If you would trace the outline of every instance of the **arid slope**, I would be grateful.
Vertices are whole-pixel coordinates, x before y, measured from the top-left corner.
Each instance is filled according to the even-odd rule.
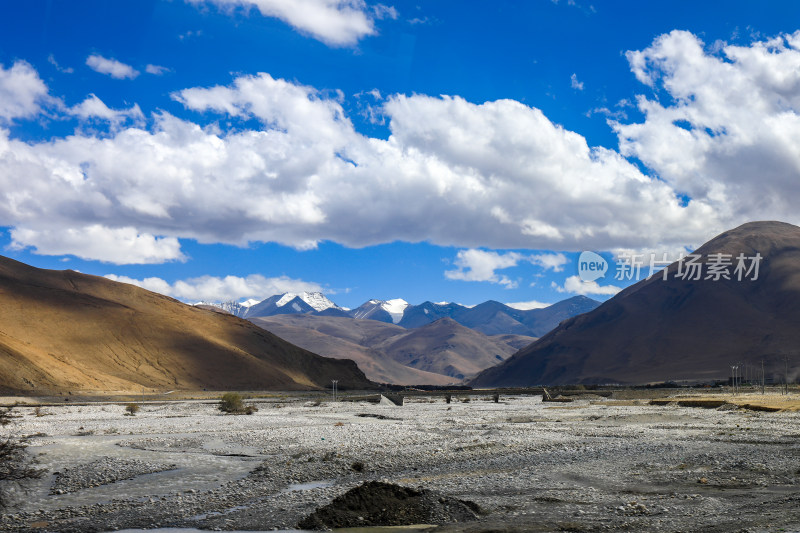
[[[312,389],[324,387],[332,379],[338,379],[341,388],[371,387],[370,383],[352,361],[323,358],[286,342],[242,319],[193,307],[137,287],[71,271],[52,271],[38,269],[0,256],[0,389],[10,391],[40,392],[104,390],[179,389]]]

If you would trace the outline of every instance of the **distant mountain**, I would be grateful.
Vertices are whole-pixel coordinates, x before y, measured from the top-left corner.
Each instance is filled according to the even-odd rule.
[[[519,310],[496,301],[488,301],[471,308],[455,303],[435,303],[428,301],[418,305],[411,305],[403,299],[381,300],[373,299],[352,310],[340,307],[320,293],[304,292],[275,295],[255,304],[229,302],[218,304],[203,302],[197,305],[211,305],[243,318],[265,317],[288,314],[307,314],[336,317],[349,317],[361,320],[372,320],[398,325],[408,329],[417,328],[444,318],[449,318],[462,325],[491,336],[504,334],[540,337],[566,319],[595,309],[600,303],[584,296],[576,296],[544,308],[528,310]]]
[[[534,331],[522,322],[527,318],[526,313],[531,313],[539,310],[525,311],[518,310],[496,301],[487,301],[472,308],[459,317],[459,322],[463,325],[489,335],[507,334],[532,335]]]
[[[266,316],[270,316],[278,314],[299,314],[312,313],[316,311],[312,306],[298,295],[290,293],[272,296],[249,308],[244,317],[248,318]]]
[[[273,333],[283,339],[329,357],[354,360],[358,366],[371,380],[382,383],[391,383],[407,385],[424,384],[443,385],[461,381],[448,376],[432,373],[406,366],[394,360],[381,350],[372,347],[391,337],[404,334],[407,330],[395,325],[373,320],[360,320],[347,317],[336,317],[319,315],[277,315],[269,317],[255,317],[251,319],[253,323]]]
[[[456,320],[466,312],[469,311],[469,308],[455,303],[435,303],[427,301],[419,305],[410,306],[406,309],[402,318],[398,324],[409,329],[420,327],[431,323],[443,318],[450,318]]]
[[[374,387],[353,362],[321,357],[291,344],[249,322],[227,314],[210,312],[134,286],[76,272],[38,269],[0,256],[0,391],[48,394],[66,391],[141,391],[143,387],[150,389],[210,389],[214,390],[321,389],[328,386],[331,378],[339,379],[341,388],[369,388]]]
[[[530,329],[530,334],[537,337],[541,337],[556,327],[563,321],[569,318],[592,311],[601,305],[601,303],[585,296],[579,295],[558,302],[544,308],[534,309],[527,311],[521,311],[524,313],[522,323]]]
[[[196,307],[207,308],[215,308],[219,310],[238,317],[244,318],[250,307],[258,303],[258,300],[248,300],[244,302],[229,301],[220,303],[202,301],[194,304]]]
[[[415,329],[408,330],[377,345],[376,348],[386,353],[394,360],[406,366],[451,377],[457,380],[462,380],[503,361],[517,350],[515,348],[499,340],[487,336],[477,331],[463,326],[449,318],[443,318]]]
[[[377,300],[370,300],[349,313],[350,316],[357,319],[366,319],[397,324],[403,319],[404,312],[409,306],[407,301],[400,299],[387,300],[389,301]]]
[[[408,306],[399,325],[408,328],[416,328],[443,318],[450,318],[462,325],[476,330],[488,335],[510,334],[539,337],[551,330],[563,320],[595,309],[601,303],[584,296],[576,296],[544,308],[525,310],[519,310],[496,301],[488,301],[471,308],[453,303],[439,303],[425,302],[417,306]]]
[[[271,316],[275,314],[322,313],[336,315],[340,313],[346,316],[346,311],[338,306],[319,292],[302,292],[298,293],[286,293],[272,296],[262,301],[250,300],[241,303],[233,301],[220,303],[200,302],[195,306],[215,307],[242,318],[247,318],[259,316]]]
[[[299,293],[285,293],[277,303],[279,307],[291,302],[294,298],[298,298],[311,307],[317,312],[321,312],[330,309],[341,309],[333,302],[319,292],[303,292]]]
[[[520,386],[540,384],[597,383],[641,383],[686,380],[695,381],[725,379],[731,375],[731,365],[739,365],[741,374],[747,364],[750,377],[759,374],[762,360],[768,378],[782,379],[784,357],[794,358],[790,364],[795,367],[800,338],[800,227],[780,222],[753,222],[723,233],[696,250],[702,275],[677,276],[679,269],[688,274],[686,263],[674,263],[667,268],[667,281],[658,275],[631,286],[592,311],[566,320],[549,333],[502,364],[484,371],[471,382],[477,386]],[[760,255],[757,280],[745,274],[740,281],[735,271],[740,253],[744,259]],[[714,278],[713,270],[716,259],[728,261],[727,277]],[[754,268],[754,260],[745,260],[745,268]]]
[[[290,342],[330,357],[344,357],[353,359],[371,380],[409,385],[458,383],[465,378],[502,361],[516,351],[519,346],[529,344],[535,338],[514,336],[488,337],[446,318],[410,331],[397,325],[377,321],[306,314],[302,315],[279,315],[250,319],[256,324]]]

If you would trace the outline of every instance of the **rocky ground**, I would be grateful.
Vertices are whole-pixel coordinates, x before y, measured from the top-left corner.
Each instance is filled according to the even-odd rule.
[[[800,412],[767,413],[722,406],[717,409],[648,404],[646,400],[585,399],[563,404],[543,404],[540,397],[512,396],[495,403],[488,397],[446,404],[442,398],[415,398],[402,407],[357,403],[317,403],[293,398],[258,400],[259,411],[249,416],[222,415],[211,401],[144,403],[137,416],[124,416],[124,404],[70,405],[14,409],[21,417],[2,431],[28,437],[29,450],[50,473],[32,485],[16,507],[0,517],[0,530],[74,532],[163,527],[261,531],[292,528],[312,513],[365,481],[383,481],[478,504],[477,520],[436,525],[436,532],[589,531],[800,531]]]

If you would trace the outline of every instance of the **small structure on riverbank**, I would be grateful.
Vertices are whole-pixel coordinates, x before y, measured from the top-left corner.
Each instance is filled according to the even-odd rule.
[[[404,406],[404,396],[399,394],[389,393],[385,393],[383,394],[379,394],[364,396],[358,396],[342,397],[340,401],[355,402],[365,402],[391,406]]]

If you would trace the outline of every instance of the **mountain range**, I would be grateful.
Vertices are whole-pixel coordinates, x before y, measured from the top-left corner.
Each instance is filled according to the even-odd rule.
[[[461,325],[488,335],[498,335],[507,334],[534,337],[540,337],[566,319],[595,309],[601,303],[584,296],[576,296],[543,308],[527,310],[520,310],[496,301],[487,301],[472,307],[465,306],[455,303],[435,303],[428,301],[414,306],[401,299],[385,300],[370,300],[353,310],[338,306],[319,292],[277,294],[255,304],[234,302],[216,303],[201,302],[195,305],[213,306],[240,317],[248,319],[280,315],[303,314],[371,320],[398,325],[407,329],[417,328],[444,318],[449,318]]]
[[[577,296],[541,309],[519,310],[495,301],[488,301],[473,307],[452,303],[435,303],[427,301],[419,305],[410,305],[404,300],[370,300],[353,310],[340,307],[320,293],[304,293],[274,295],[258,303],[239,308],[235,302],[223,304],[201,304],[204,308],[226,311],[233,310],[257,325],[298,346],[327,357],[354,359],[369,379],[377,382],[410,385],[459,383],[503,361],[518,350],[531,343],[565,319],[596,308],[600,303],[583,296]]]
[[[320,389],[329,385],[331,378],[338,379],[340,388],[370,388],[374,386],[352,361],[321,357],[291,344],[245,320],[223,313],[207,311],[134,286],[76,272],[38,269],[0,256],[0,391],[54,393],[68,391],[140,391],[146,389],[214,389],[219,390]]]
[[[249,319],[255,324],[296,345],[327,357],[353,359],[371,381],[409,385],[433,384],[438,385],[458,383],[488,367],[498,364],[522,347],[534,341],[533,337],[510,335],[489,336],[461,325],[449,318],[443,318],[415,329],[407,329],[397,325],[374,320],[304,314],[283,314]]]
[[[797,378],[785,368],[795,368],[800,331],[800,227],[780,222],[752,222],[721,234],[657,275],[632,285],[603,304],[578,296],[542,309],[522,311],[492,300],[471,308],[451,303],[407,304],[401,300],[373,301],[350,311],[315,293],[277,295],[260,302],[245,302],[230,310],[272,314],[242,320],[217,305],[201,309],[134,286],[72,271],[41,270],[0,256],[0,391],[49,393],[69,391],[138,391],[142,389],[321,389],[337,378],[341,388],[372,388],[374,382],[448,384],[473,376],[468,383],[476,387],[606,383],[637,384],[671,381],[705,382],[728,378],[733,365],[753,377],[762,364],[768,381]]]
[[[696,250],[691,261],[698,265],[690,272],[689,257],[666,268],[666,279],[660,274],[632,285],[590,312],[567,319],[553,330],[503,363],[483,371],[470,383],[475,386],[525,386],[541,384],[612,383],[636,384],[671,381],[710,381],[729,378],[733,366],[739,366],[739,375],[748,368],[751,376],[758,376],[763,362],[766,378],[778,381],[785,379],[786,357],[796,365],[800,341],[800,227],[780,222],[752,222],[721,234]],[[737,272],[740,255],[744,269]]]

